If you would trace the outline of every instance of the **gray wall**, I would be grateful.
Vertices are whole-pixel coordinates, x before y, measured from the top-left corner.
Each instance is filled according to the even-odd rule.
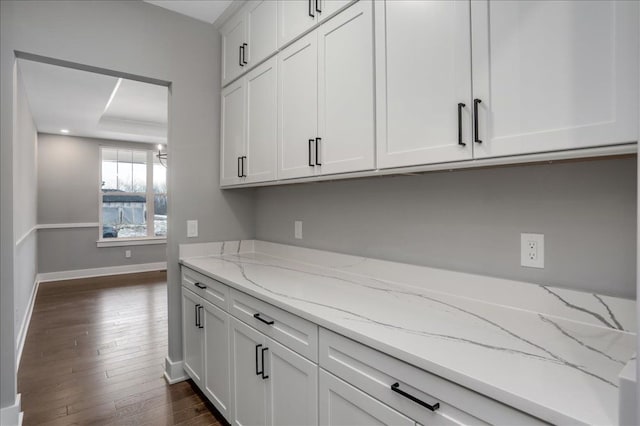
[[[172,360],[181,360],[181,312],[178,255],[178,244],[186,241],[186,219],[199,219],[199,237],[187,241],[198,242],[251,238],[254,234],[253,203],[252,191],[219,191],[219,105],[220,83],[220,36],[212,26],[140,1],[113,2],[73,1],[1,1],[0,5],[0,186],[0,245],[2,264],[0,275],[1,321],[0,406],[5,407],[13,403],[16,393],[14,361],[6,356],[15,346],[13,335],[13,255],[12,244],[14,183],[12,177],[13,130],[12,115],[14,51],[26,52],[118,72],[170,82],[168,151],[169,157],[168,191],[169,195],[168,278],[169,354]]]
[[[631,298],[635,297],[636,247],[636,157],[632,158],[433,173],[416,176],[390,177],[262,188],[257,191],[256,208],[256,238],[271,241],[345,253],[572,288]],[[522,232],[545,233],[545,269],[520,268],[520,236]],[[294,220],[303,220],[303,240],[293,239]]]
[[[127,148],[153,149],[155,145],[100,139],[47,134],[38,134],[38,224],[94,223],[99,221],[98,188],[100,166],[99,161],[99,149],[101,145]],[[156,262],[166,261],[166,245],[149,245],[118,247],[97,247],[96,242],[99,236],[99,227],[87,228],[45,229],[38,230],[38,272],[54,272]],[[132,258],[125,258],[124,254],[125,250],[131,250]]]

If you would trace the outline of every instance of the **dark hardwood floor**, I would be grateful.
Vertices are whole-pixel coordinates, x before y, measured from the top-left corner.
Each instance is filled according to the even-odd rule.
[[[162,272],[145,273],[44,283],[40,285],[18,375],[18,390],[22,395],[22,407],[24,411],[24,425],[76,425],[99,424],[128,425],[218,425],[225,423],[217,419],[215,410],[190,380],[169,386],[163,378],[164,361],[167,351],[167,325],[166,274]]]

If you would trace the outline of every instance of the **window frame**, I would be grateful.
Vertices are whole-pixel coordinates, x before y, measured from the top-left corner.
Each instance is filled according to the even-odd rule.
[[[98,247],[106,247],[161,244],[166,244],[167,236],[155,236],[155,195],[167,195],[166,191],[157,193],[154,191],[153,180],[154,158],[156,151],[152,149],[135,148],[123,147],[111,145],[99,145],[98,202],[98,239],[96,242]],[[103,177],[102,171],[103,165],[103,150],[108,149],[144,152],[146,156],[145,164],[146,168],[146,192],[118,192],[118,195],[140,195],[144,194],[146,201],[146,213],[147,235],[138,237],[116,238],[103,238],[103,196],[110,193],[104,193],[102,189]]]

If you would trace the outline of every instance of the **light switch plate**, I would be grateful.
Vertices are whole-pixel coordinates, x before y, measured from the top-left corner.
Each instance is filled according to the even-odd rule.
[[[521,266],[536,268],[544,268],[544,234],[539,234],[521,233]]]
[[[198,237],[198,221],[196,220],[187,220],[187,237],[190,238]]]
[[[294,224],[294,235],[296,239],[302,239],[302,221],[295,221]]]

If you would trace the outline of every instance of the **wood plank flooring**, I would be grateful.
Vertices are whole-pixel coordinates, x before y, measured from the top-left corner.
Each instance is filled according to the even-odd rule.
[[[18,390],[22,395],[22,406],[24,413],[24,425],[224,425],[225,421],[190,380],[169,386],[163,378],[164,360],[167,353],[167,320],[166,275],[163,271],[146,273],[42,283],[39,288],[18,374]]]

